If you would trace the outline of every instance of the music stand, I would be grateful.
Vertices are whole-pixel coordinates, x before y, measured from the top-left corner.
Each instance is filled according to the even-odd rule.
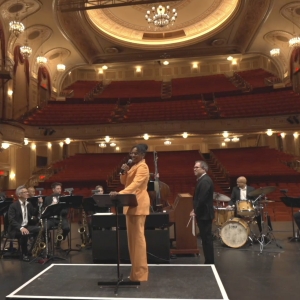
[[[293,232],[292,237],[289,237],[289,241],[292,242],[297,241],[295,242],[299,242],[300,240],[300,238],[299,237],[295,235],[294,217],[294,212],[293,210],[296,206],[296,208],[300,208],[300,198],[298,198],[286,196],[287,197],[280,197],[281,200],[286,206],[291,208],[292,224],[292,228]]]
[[[3,219],[3,224],[5,224],[4,219],[4,216],[5,214],[8,210],[10,205],[12,204],[13,200],[12,198],[4,198],[4,200],[0,200],[0,217],[2,217]],[[2,223],[0,220],[0,249],[1,257],[3,254],[3,250],[1,248],[2,242],[4,235],[2,233]],[[4,226],[4,230],[3,233],[5,231],[5,227]]]
[[[117,280],[109,281],[102,281],[98,282],[98,285],[103,286],[111,286],[109,287],[115,286],[115,295],[117,295],[119,286],[136,286],[140,285],[140,281],[123,281],[123,274],[120,274],[120,252],[119,229],[119,219],[118,208],[126,206],[135,207],[138,205],[137,200],[135,194],[119,194],[113,197],[109,195],[94,195],[93,198],[99,207],[110,207],[114,206],[116,213],[116,236],[117,258]]]
[[[69,195],[71,196],[61,196],[59,199],[59,203],[64,204],[66,208],[70,208],[79,209],[81,208],[83,196],[77,195],[79,196],[73,195]],[[79,250],[78,248],[76,249],[72,248],[72,220],[70,223],[69,242],[69,248],[64,250],[65,251],[67,256],[71,251],[77,251],[77,252],[81,251],[81,247]]]
[[[55,216],[60,216],[62,210],[66,208],[66,204],[64,203],[58,202],[60,203],[49,205],[47,206],[43,212],[42,211],[41,218],[42,220],[45,219],[45,235],[47,235],[47,219],[48,219]],[[53,231],[52,238],[52,255],[49,255],[48,252],[48,237],[46,237],[46,258],[43,264],[51,260],[58,259],[62,260],[66,260],[67,259],[57,256],[55,256],[54,237],[54,233]]]

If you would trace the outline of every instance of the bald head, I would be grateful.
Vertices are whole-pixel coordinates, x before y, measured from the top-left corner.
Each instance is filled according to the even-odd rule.
[[[243,189],[243,187],[244,189],[247,183],[247,179],[243,176],[242,176],[238,178],[237,179],[237,185],[238,187]]]

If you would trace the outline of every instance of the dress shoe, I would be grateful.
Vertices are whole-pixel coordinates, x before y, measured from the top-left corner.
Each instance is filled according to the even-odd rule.
[[[29,262],[30,260],[28,256],[26,255],[22,255],[22,260],[26,262]]]

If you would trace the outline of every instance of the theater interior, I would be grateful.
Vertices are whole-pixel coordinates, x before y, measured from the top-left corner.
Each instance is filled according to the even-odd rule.
[[[208,174],[214,182],[216,216],[214,223],[215,268],[218,275],[215,295],[207,282],[197,293],[173,294],[162,287],[156,295],[146,294],[152,289],[151,276],[142,294],[128,293],[123,297],[136,298],[239,299],[298,299],[299,257],[299,232],[292,215],[300,209],[300,5],[299,1],[279,0],[172,0],[1,0],[0,5],[0,100],[0,191],[3,198],[17,200],[15,190],[20,184],[42,189],[42,195],[50,196],[52,182],[61,182],[63,189],[72,187],[74,195],[81,195],[83,199],[91,197],[96,185],[103,185],[105,194],[123,189],[119,181],[120,166],[128,161],[131,148],[140,142],[149,145],[146,160],[151,174],[157,175],[154,180],[161,188],[151,200],[151,212],[157,215],[157,203],[170,218],[166,241],[167,256],[160,261],[154,260],[154,264],[200,265],[204,262],[200,236],[195,236],[193,250],[178,250],[183,237],[182,249],[188,248],[184,237],[192,234],[186,227],[196,182],[193,167],[196,160],[204,160],[209,166]],[[6,210],[2,209],[0,200],[1,231],[0,288],[1,299],[14,299],[13,291],[52,264],[26,263],[7,253],[5,219]],[[225,209],[238,176],[245,176],[260,198],[250,208],[238,225],[246,236],[245,243],[238,247],[222,240],[222,231],[231,217]],[[69,217],[72,224],[72,238],[63,246],[66,251],[76,245],[77,250],[58,253],[70,264],[92,264],[105,260],[95,253],[101,248],[80,247],[81,234],[76,231],[82,216],[81,209],[72,208]],[[266,242],[251,242],[249,236],[257,231],[254,214],[261,214],[266,228]],[[64,298],[50,285],[50,291],[35,295],[41,299]],[[110,296],[92,291],[86,298]],[[161,281],[163,287],[168,271],[161,271]],[[79,293],[67,295],[75,300]],[[174,282],[169,284],[175,292],[176,286]]]

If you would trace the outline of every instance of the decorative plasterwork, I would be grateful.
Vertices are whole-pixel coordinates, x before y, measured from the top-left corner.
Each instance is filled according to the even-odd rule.
[[[113,9],[94,10],[90,10],[86,13],[91,23],[97,30],[106,34],[111,38],[116,40],[123,44],[127,44],[131,46],[135,45],[139,48],[156,48],[163,45],[169,48],[173,48],[200,41],[214,33],[228,23],[235,14],[239,6],[239,0],[215,0],[209,5],[205,2],[205,11],[201,10],[201,6],[198,0],[190,0],[188,5],[192,5],[198,4],[199,11],[196,16],[189,19],[187,16],[180,22],[180,9],[178,12],[179,17],[177,19],[175,27],[171,30],[167,29],[168,32],[172,32],[173,30],[184,29],[185,35],[184,37],[176,38],[146,40],[142,38],[145,33],[153,32],[153,29],[147,27],[147,23],[143,16],[143,23],[135,22],[134,18],[131,18],[132,22],[131,23],[129,18],[122,18],[115,15]],[[137,11],[133,12],[137,15]]]
[[[12,124],[6,124],[2,123],[1,125],[0,123],[0,131],[2,134],[2,140],[11,144],[22,145],[24,141],[25,132],[23,128],[20,126],[10,125]]]

